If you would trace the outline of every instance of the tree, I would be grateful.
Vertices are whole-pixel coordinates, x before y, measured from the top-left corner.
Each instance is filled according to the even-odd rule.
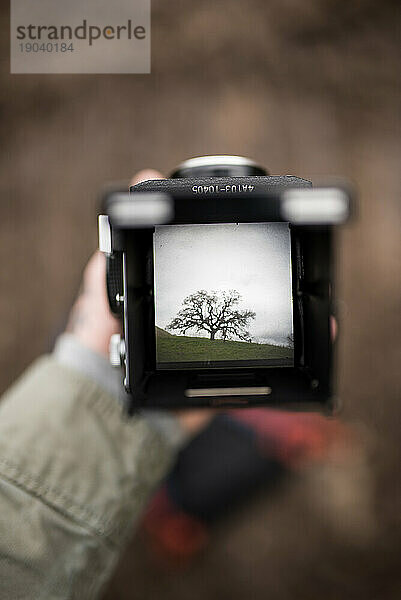
[[[184,334],[189,330],[194,329],[198,332],[205,330],[213,341],[219,333],[223,340],[237,338],[243,341],[251,341],[251,337],[247,329],[249,321],[255,318],[255,312],[248,310],[239,310],[237,307],[241,300],[240,294],[235,290],[221,292],[200,290],[188,296],[184,299],[182,308],[166,329],[177,330]]]

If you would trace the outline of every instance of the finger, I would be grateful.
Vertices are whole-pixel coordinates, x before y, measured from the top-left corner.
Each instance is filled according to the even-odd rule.
[[[187,410],[179,410],[174,412],[179,421],[182,428],[189,434],[193,435],[199,432],[207,426],[212,419],[216,416],[217,412],[215,409],[191,409]]]
[[[333,343],[336,339],[338,334],[338,324],[337,320],[334,316],[330,316],[330,329],[331,339]]]
[[[97,292],[105,290],[105,271],[106,267],[104,254],[98,250],[91,257],[85,268],[83,277],[84,291],[87,292],[93,291]]]
[[[155,170],[151,169],[145,169],[140,171],[136,174],[134,176],[130,181],[130,185],[135,185],[139,183],[147,180],[156,179],[164,179],[163,175],[159,172]]]

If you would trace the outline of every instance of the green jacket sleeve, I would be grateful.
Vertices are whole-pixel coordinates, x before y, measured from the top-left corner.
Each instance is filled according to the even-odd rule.
[[[52,357],[45,357],[36,362],[5,395],[0,404],[0,598],[9,599],[76,598],[83,599],[96,597],[116,562],[122,547],[154,486],[164,477],[174,456],[173,443],[143,417],[124,419],[117,401],[97,384],[81,374],[59,363]]]

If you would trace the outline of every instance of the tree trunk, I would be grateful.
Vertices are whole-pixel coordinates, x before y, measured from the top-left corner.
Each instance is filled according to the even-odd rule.
[[[215,333],[217,332],[211,332],[210,335],[210,340],[214,340],[215,338]]]

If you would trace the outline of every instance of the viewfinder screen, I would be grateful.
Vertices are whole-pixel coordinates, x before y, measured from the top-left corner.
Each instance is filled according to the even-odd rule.
[[[293,366],[293,322],[290,231],[288,223],[275,222],[248,224],[176,225],[156,227],[154,235],[154,260],[156,360],[158,369],[264,366]]]

